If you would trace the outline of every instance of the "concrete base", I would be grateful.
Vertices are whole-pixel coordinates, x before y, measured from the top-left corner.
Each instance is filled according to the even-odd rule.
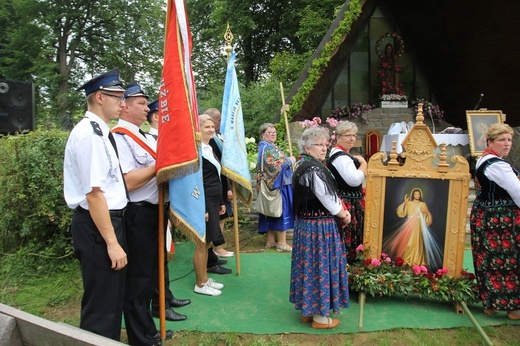
[[[30,314],[0,303],[0,346],[18,346],[27,345],[50,346],[84,346],[88,345],[97,346],[109,346],[124,345],[124,344],[101,336],[69,325],[62,323],[56,323]]]

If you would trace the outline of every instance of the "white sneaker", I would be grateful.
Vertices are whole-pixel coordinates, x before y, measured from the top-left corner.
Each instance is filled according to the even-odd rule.
[[[208,278],[208,282],[207,280],[206,284],[215,289],[220,290],[224,287],[224,285],[220,283],[216,282],[211,278]]]
[[[195,283],[194,292],[200,294],[213,296],[217,296],[221,295],[222,292],[219,290],[212,287],[207,282],[201,287],[200,287],[196,284]]]

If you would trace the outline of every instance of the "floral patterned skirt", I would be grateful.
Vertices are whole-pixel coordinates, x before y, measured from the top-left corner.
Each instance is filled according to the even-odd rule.
[[[364,203],[363,199],[358,197],[354,198],[350,198],[342,195],[341,197],[351,215],[351,222],[343,229],[345,246],[345,250],[347,257],[347,263],[353,263],[356,258],[356,248],[363,243],[364,215]]]
[[[295,304],[295,308],[301,311],[303,316],[319,315],[324,316],[329,316],[331,308],[336,315],[340,308],[348,308],[348,288],[346,264],[346,259],[344,251],[344,245],[333,217],[306,219],[296,218],[293,239],[293,244],[291,268],[290,294],[289,301]]]
[[[479,205],[477,199],[472,208],[470,220],[471,238],[473,260],[480,298],[485,309],[500,310],[520,310],[520,209],[515,206],[496,206],[489,208]]]

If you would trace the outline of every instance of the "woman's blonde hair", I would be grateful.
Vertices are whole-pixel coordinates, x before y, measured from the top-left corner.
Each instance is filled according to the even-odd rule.
[[[208,120],[212,120],[210,121],[214,122],[213,118],[209,115],[204,113],[204,114],[199,115],[199,124],[201,125]]]
[[[488,130],[486,134],[486,142],[489,141],[493,141],[499,136],[503,134],[511,134],[512,137],[514,135],[514,131],[509,125],[505,124],[496,123],[492,125],[491,125]]]
[[[355,133],[356,133],[358,132],[358,128],[356,124],[352,122],[348,121],[340,121],[338,125],[336,127],[336,133],[339,135],[343,134],[348,131],[352,131]]]

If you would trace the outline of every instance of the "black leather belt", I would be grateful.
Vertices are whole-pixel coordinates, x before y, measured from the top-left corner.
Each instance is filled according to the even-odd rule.
[[[145,201],[142,201],[138,202],[128,202],[128,205],[132,205],[140,207],[145,207],[158,208],[158,204],[153,204]],[[164,205],[164,209],[167,210],[169,210],[170,202],[166,202]]]
[[[125,209],[123,208],[124,209],[114,210],[109,210],[110,216],[118,217],[122,217],[124,215]],[[79,206],[74,210],[77,212],[82,214],[86,214],[90,215],[90,211],[83,208],[80,206]]]
[[[139,202],[128,202],[129,206],[130,205],[141,207],[158,208],[158,204],[153,204],[145,201],[141,201]]]

